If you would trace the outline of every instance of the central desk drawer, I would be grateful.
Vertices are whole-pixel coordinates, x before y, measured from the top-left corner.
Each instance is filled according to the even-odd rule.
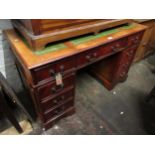
[[[45,100],[41,103],[40,104],[42,111],[45,112],[49,110],[50,109],[55,108],[61,105],[65,102],[70,98],[74,99],[72,98],[74,98],[74,88],[72,89],[70,89],[60,94],[56,97],[51,99]]]
[[[63,74],[67,73],[75,69],[75,64],[76,66],[75,62],[74,57],[70,57],[72,58],[67,58],[62,60],[55,63],[50,64],[37,68],[32,71],[33,79],[33,80],[35,84],[40,83],[47,81],[51,81],[55,79],[55,74],[59,72],[61,72]]]
[[[96,61],[97,60],[104,57],[108,56],[108,55],[122,51],[127,48],[127,38],[122,38],[124,39],[121,39],[117,41],[115,41],[111,43],[109,43],[93,49],[91,49],[84,53],[78,55],[77,65],[79,69],[80,68],[86,66],[86,65]]]
[[[63,85],[61,86],[57,86],[55,81],[49,83],[43,86],[40,86],[37,90],[37,95],[40,101],[41,100],[42,100],[53,96],[60,92],[65,90],[67,87],[72,87],[70,86],[74,87],[75,80],[75,76],[74,73],[72,74],[69,75],[71,76],[64,77],[63,80]]]
[[[80,68],[86,66],[86,65],[91,63],[97,60],[101,55],[99,54],[101,54],[99,48],[93,48],[95,49],[91,49],[86,52],[82,53],[77,56],[77,64],[78,68]]]
[[[127,38],[125,38],[112,42],[100,47],[101,55],[104,56],[112,54],[125,50],[127,47],[127,40],[128,42]]]

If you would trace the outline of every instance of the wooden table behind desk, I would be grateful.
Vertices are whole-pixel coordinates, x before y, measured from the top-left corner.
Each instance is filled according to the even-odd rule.
[[[147,56],[148,55],[154,52],[155,50],[155,20],[135,20],[136,22],[141,24],[147,26],[148,28],[145,32],[139,47],[138,48],[136,52],[135,59],[134,57],[134,62],[140,61],[141,60]]]

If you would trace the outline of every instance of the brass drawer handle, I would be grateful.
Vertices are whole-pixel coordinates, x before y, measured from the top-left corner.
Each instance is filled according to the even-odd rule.
[[[128,68],[129,64],[130,63],[127,63],[123,65],[123,68],[126,69]]]
[[[92,54],[94,55],[92,56],[97,57],[97,53],[96,52]]]
[[[139,43],[140,43],[139,37],[135,37],[137,38],[132,38],[131,40],[134,44]]]
[[[63,101],[65,97],[63,96],[61,96],[59,100],[55,99],[54,101],[53,99],[53,103],[58,104],[62,103],[62,101]]]
[[[51,76],[55,76],[55,72],[52,68],[51,70],[50,68],[49,73]]]
[[[128,57],[129,56],[132,56],[132,53],[131,52],[127,52]]]
[[[121,73],[120,76],[120,77],[124,77],[126,73],[125,71]]]
[[[54,111],[56,115],[60,115],[59,114],[64,111],[64,106],[60,107]]]
[[[111,48],[113,52],[119,52],[125,50],[127,47],[118,48],[114,46],[111,47]]]
[[[90,62],[94,61],[95,59],[96,61],[96,57],[86,56],[86,59]],[[97,55],[96,54],[96,56],[97,56]]]
[[[52,93],[56,93],[60,91],[64,88],[64,85],[61,85],[57,86],[51,88]]]
[[[92,56],[88,55],[86,57],[87,60],[91,59],[91,57]]]
[[[134,50],[131,50],[127,52],[127,55],[130,57],[132,57],[134,53]]]
[[[62,65],[59,67],[61,74],[63,74],[65,67],[66,66]]]
[[[89,61],[91,62],[96,60],[96,57],[92,57],[94,58],[90,58]]]

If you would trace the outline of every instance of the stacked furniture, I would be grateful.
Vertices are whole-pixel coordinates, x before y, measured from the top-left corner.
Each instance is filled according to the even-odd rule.
[[[64,39],[69,39],[67,38],[75,37],[86,34],[90,33],[94,33],[96,34],[100,32],[101,30],[128,23],[132,20],[123,20],[97,19],[60,19],[62,20],[55,19],[51,20],[47,19],[36,19],[28,20],[30,19],[26,20],[13,20],[12,22],[14,26],[24,37],[31,48],[36,51],[36,50],[40,50],[42,49],[49,43],[57,41]]]
[[[155,49],[155,36],[154,38],[155,34],[155,21],[154,19],[150,20],[152,19],[148,20],[150,19],[145,20],[147,19],[143,20],[145,19],[137,20],[139,19],[135,20],[134,21],[138,23],[139,23],[148,27],[144,34],[142,39],[140,45],[137,50],[136,53],[134,60],[134,62],[142,60],[144,58],[150,54],[154,53]]]
[[[37,114],[41,122],[43,129],[48,129],[59,120],[64,117],[73,114],[75,111],[75,104],[74,102],[76,81],[75,83],[77,69],[78,70],[87,66],[91,64],[90,69],[91,74],[102,82],[104,86],[110,90],[119,82],[125,80],[127,76],[128,71],[133,59],[137,48],[138,47],[146,27],[139,24],[133,23],[129,23],[126,25],[120,25],[116,27],[104,30],[99,33],[95,34],[89,33],[75,38],[71,38],[50,44],[41,50],[34,50],[30,48],[29,43],[25,43],[25,39],[19,35],[16,31],[12,30],[6,30],[5,33],[8,40],[14,56],[15,56],[15,61],[19,70],[26,87],[29,91],[31,96],[33,99]]]

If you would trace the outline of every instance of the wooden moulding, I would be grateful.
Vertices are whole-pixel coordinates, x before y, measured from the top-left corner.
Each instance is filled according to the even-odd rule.
[[[110,28],[124,24],[130,23],[133,20],[124,19],[118,20],[98,20],[93,22],[89,22],[86,24],[81,25],[78,27],[77,25],[75,28],[75,26],[62,29],[63,28],[56,30],[51,31],[48,33],[39,35],[35,35],[30,31],[29,31],[17,20],[13,20],[13,25],[26,40],[28,44],[31,48],[34,51],[41,50],[49,43],[50,43],[62,40],[67,39],[78,36],[91,33],[95,33],[95,34],[105,29]]]

